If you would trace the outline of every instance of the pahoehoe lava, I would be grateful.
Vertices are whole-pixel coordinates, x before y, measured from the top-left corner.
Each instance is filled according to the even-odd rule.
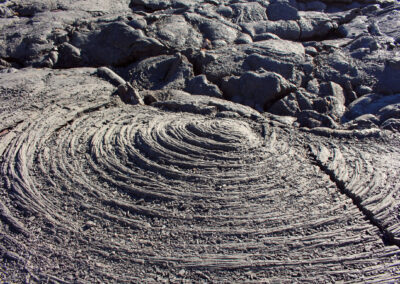
[[[19,124],[2,138],[1,173],[6,194],[2,197],[2,223],[9,226],[11,235],[2,233],[4,257],[14,260],[5,263],[7,271],[17,271],[19,265],[39,264],[43,272],[28,268],[27,272],[33,280],[68,281],[74,277],[89,281],[154,281],[187,279],[221,281],[234,278],[239,281],[293,280],[324,281],[362,279],[366,281],[395,279],[397,246],[384,246],[378,228],[370,224],[347,196],[340,194],[336,186],[309,157],[307,140],[292,129],[271,126],[268,120],[246,107],[239,107],[217,99],[207,100],[208,104],[198,103],[196,109],[225,105],[230,111],[216,110],[205,114],[177,111],[149,106],[131,106],[109,101],[87,103],[83,109],[80,102],[56,103],[67,107],[46,107],[42,113]],[[77,267],[86,267],[82,275]],[[26,242],[23,235],[29,236],[30,241]],[[307,139],[316,140],[311,134]],[[18,237],[11,237],[14,230]]]
[[[319,1],[272,0],[268,1],[116,0],[80,0],[75,2],[2,0],[0,8],[0,282],[11,283],[293,283],[395,283],[400,281],[400,179],[399,92],[398,88],[400,37],[395,27],[400,22],[399,3],[390,0],[358,1],[325,0]]]

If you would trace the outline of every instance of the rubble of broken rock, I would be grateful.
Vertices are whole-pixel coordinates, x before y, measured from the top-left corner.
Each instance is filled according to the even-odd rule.
[[[0,281],[22,283],[193,282],[400,282],[400,29],[400,2],[391,0],[323,0],[319,1],[293,0],[204,0],[83,0],[71,1],[49,0],[0,0]]]
[[[3,71],[28,67],[61,69],[66,68],[108,66],[140,90],[180,89],[190,93],[220,97],[252,107],[261,112],[296,117],[296,125],[302,127],[324,127],[344,129],[366,129],[373,127],[399,131],[398,112],[392,110],[400,103],[396,96],[400,91],[400,86],[397,79],[400,75],[399,32],[400,11],[398,1],[298,1],[182,1],[133,1],[129,2],[79,1],[73,4],[67,4],[60,1],[2,1],[1,8],[0,65]],[[366,99],[373,110],[360,108],[360,103],[364,104]],[[365,114],[374,115],[362,118],[367,123],[359,123],[357,118]],[[386,95],[394,95],[393,99],[384,103]]]

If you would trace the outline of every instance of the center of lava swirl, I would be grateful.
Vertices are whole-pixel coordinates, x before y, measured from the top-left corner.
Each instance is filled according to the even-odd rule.
[[[187,123],[185,128],[188,134],[200,144],[204,150],[208,150],[218,152],[234,152],[238,151],[241,152],[251,150],[249,149],[260,145],[260,139],[249,126],[247,123],[225,119],[212,119],[210,120],[200,120]]]
[[[146,174],[152,173],[159,178],[166,178],[168,182],[181,180],[199,182],[212,178],[214,183],[218,172],[233,173],[237,169],[243,169],[244,165],[254,166],[254,161],[263,156],[263,141],[257,132],[247,122],[225,118],[201,118],[193,116],[185,117],[179,115],[175,116],[168,115],[154,118],[130,133],[134,133],[134,143],[125,146],[124,150],[127,154],[127,160],[134,162],[136,168],[144,170]],[[227,179],[226,175],[217,178]],[[124,141],[132,141],[130,138]]]

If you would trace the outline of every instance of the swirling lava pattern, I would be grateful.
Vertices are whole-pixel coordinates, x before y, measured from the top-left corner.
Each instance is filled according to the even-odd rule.
[[[44,112],[21,123],[2,139],[1,173],[5,190],[1,210],[2,220],[18,237],[12,238],[4,232],[2,250],[7,257],[26,264],[31,278],[37,280],[95,282],[151,282],[192,280],[197,281],[291,281],[380,280],[395,279],[397,246],[384,246],[378,229],[369,223],[348,197],[340,193],[327,174],[320,170],[309,156],[308,148],[299,135],[290,129],[269,127],[268,121],[219,111],[205,115],[168,111],[146,106],[124,106],[103,102],[83,107],[70,105],[66,108],[48,107]]]

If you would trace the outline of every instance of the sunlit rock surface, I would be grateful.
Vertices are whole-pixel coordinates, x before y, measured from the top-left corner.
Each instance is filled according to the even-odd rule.
[[[0,5],[0,281],[14,283],[235,282],[373,282],[392,283],[400,281],[400,135],[400,7],[398,1],[217,1],[98,0],[76,1],[3,1]]]

